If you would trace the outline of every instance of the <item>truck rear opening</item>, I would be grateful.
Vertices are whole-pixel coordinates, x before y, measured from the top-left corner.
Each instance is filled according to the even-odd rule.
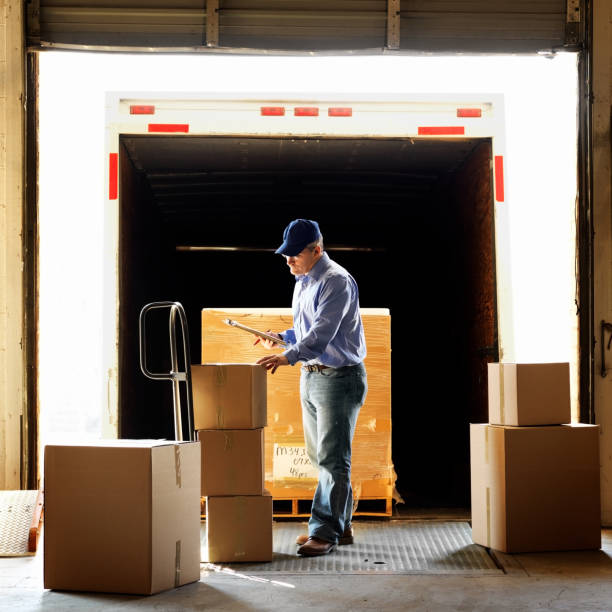
[[[468,423],[486,421],[486,362],[498,360],[500,347],[496,258],[495,207],[503,204],[503,125],[500,99],[419,101],[392,104],[266,100],[254,103],[117,97],[109,101],[109,206],[116,206],[118,265],[118,429],[122,438],[172,436],[169,391],[145,379],[138,368],[138,343],[133,324],[143,303],[158,299],[176,299],[184,304],[191,324],[192,360],[199,363],[201,307],[289,307],[294,282],[282,258],[273,254],[288,221],[301,216],[319,221],[329,255],[352,272],[359,284],[361,306],[391,308],[393,455],[399,491],[409,505],[467,505],[469,498]],[[504,218],[498,212],[498,240],[503,250]]]

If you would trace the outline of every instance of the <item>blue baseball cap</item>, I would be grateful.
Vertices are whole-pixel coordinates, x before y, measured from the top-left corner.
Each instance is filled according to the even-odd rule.
[[[284,230],[282,245],[274,253],[289,256],[296,256],[308,245],[320,238],[321,234],[318,223],[315,221],[304,219],[295,219]]]

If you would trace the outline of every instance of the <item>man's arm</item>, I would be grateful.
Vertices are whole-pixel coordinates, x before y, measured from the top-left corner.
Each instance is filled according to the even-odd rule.
[[[316,313],[311,328],[301,341],[293,344],[282,353],[292,366],[298,361],[307,361],[318,358],[325,350],[329,343],[336,334],[349,308],[354,295],[354,291],[349,279],[338,275],[327,280],[322,288]]]
[[[281,354],[267,356],[256,361],[273,374],[282,365],[293,365],[298,361],[307,361],[319,357],[336,334],[349,307],[353,298],[353,289],[348,278],[340,277],[333,277],[326,282],[321,292],[317,309],[311,328],[302,340],[298,343],[294,343]],[[288,341],[288,337],[284,336],[284,340]]]
[[[271,330],[267,330],[266,333],[271,336],[275,337],[289,345],[295,344],[296,340],[294,330],[290,329],[291,330],[286,330],[280,333],[272,332]],[[263,346],[267,349],[278,348],[279,344],[270,340],[263,338],[258,338],[253,344],[257,344],[261,341]]]
[[[271,370],[271,374],[274,374],[278,367],[284,365],[290,365],[286,357],[282,354],[278,354],[274,355],[271,355],[260,358],[256,363],[263,366],[267,370]]]
[[[292,345],[296,343],[296,338],[294,328],[285,330],[279,334],[281,338],[282,339],[289,344]]]

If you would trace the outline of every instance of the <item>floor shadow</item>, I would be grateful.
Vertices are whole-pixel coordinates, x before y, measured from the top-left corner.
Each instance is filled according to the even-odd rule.
[[[206,574],[199,581],[150,596],[146,596],[58,591],[44,591],[41,601],[41,607],[53,610],[98,610],[105,608],[128,610],[144,609],[175,610],[227,610],[248,612],[256,609],[252,604],[236,595],[231,595],[217,587],[206,583]]]

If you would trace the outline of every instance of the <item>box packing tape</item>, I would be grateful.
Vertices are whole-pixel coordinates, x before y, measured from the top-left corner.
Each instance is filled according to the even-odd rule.
[[[174,448],[175,468],[176,482],[177,487],[182,488],[181,462],[181,452],[180,445],[176,444]]]
[[[220,429],[223,429],[225,421],[224,420],[224,409],[222,405],[218,405],[217,408],[216,412],[217,418],[217,424]]]
[[[181,585],[181,540],[176,541],[175,558],[175,584],[174,582],[175,589]]]
[[[491,541],[491,518],[490,495],[490,487],[486,487],[486,528],[487,534],[486,536],[487,546],[490,547]],[[485,465],[488,466],[489,462],[489,427],[488,425],[484,427],[484,454],[485,452],[484,461]],[[500,374],[500,380],[502,377]]]
[[[223,387],[227,385],[228,375],[228,370],[226,366],[217,365],[215,368],[215,374],[214,379],[216,387]],[[220,429],[224,428],[225,421],[224,414],[224,405],[217,405],[216,416],[217,414],[217,424]]]
[[[223,431],[224,441],[224,452],[231,452],[234,446],[235,439],[233,433],[228,431]],[[227,471],[227,484],[230,490],[234,490],[236,486],[236,483],[238,476],[235,470],[233,469]]]
[[[505,424],[505,409],[504,376],[505,369],[503,364],[501,362],[499,365],[499,379],[500,413],[500,418],[501,424]]]
[[[486,506],[487,535],[486,537],[487,545],[490,549],[491,543],[491,518],[490,495],[490,489],[488,486],[486,489]]]
[[[228,376],[227,371],[227,367],[219,365],[215,369],[215,382],[217,386],[225,386],[227,383],[227,378]]]

